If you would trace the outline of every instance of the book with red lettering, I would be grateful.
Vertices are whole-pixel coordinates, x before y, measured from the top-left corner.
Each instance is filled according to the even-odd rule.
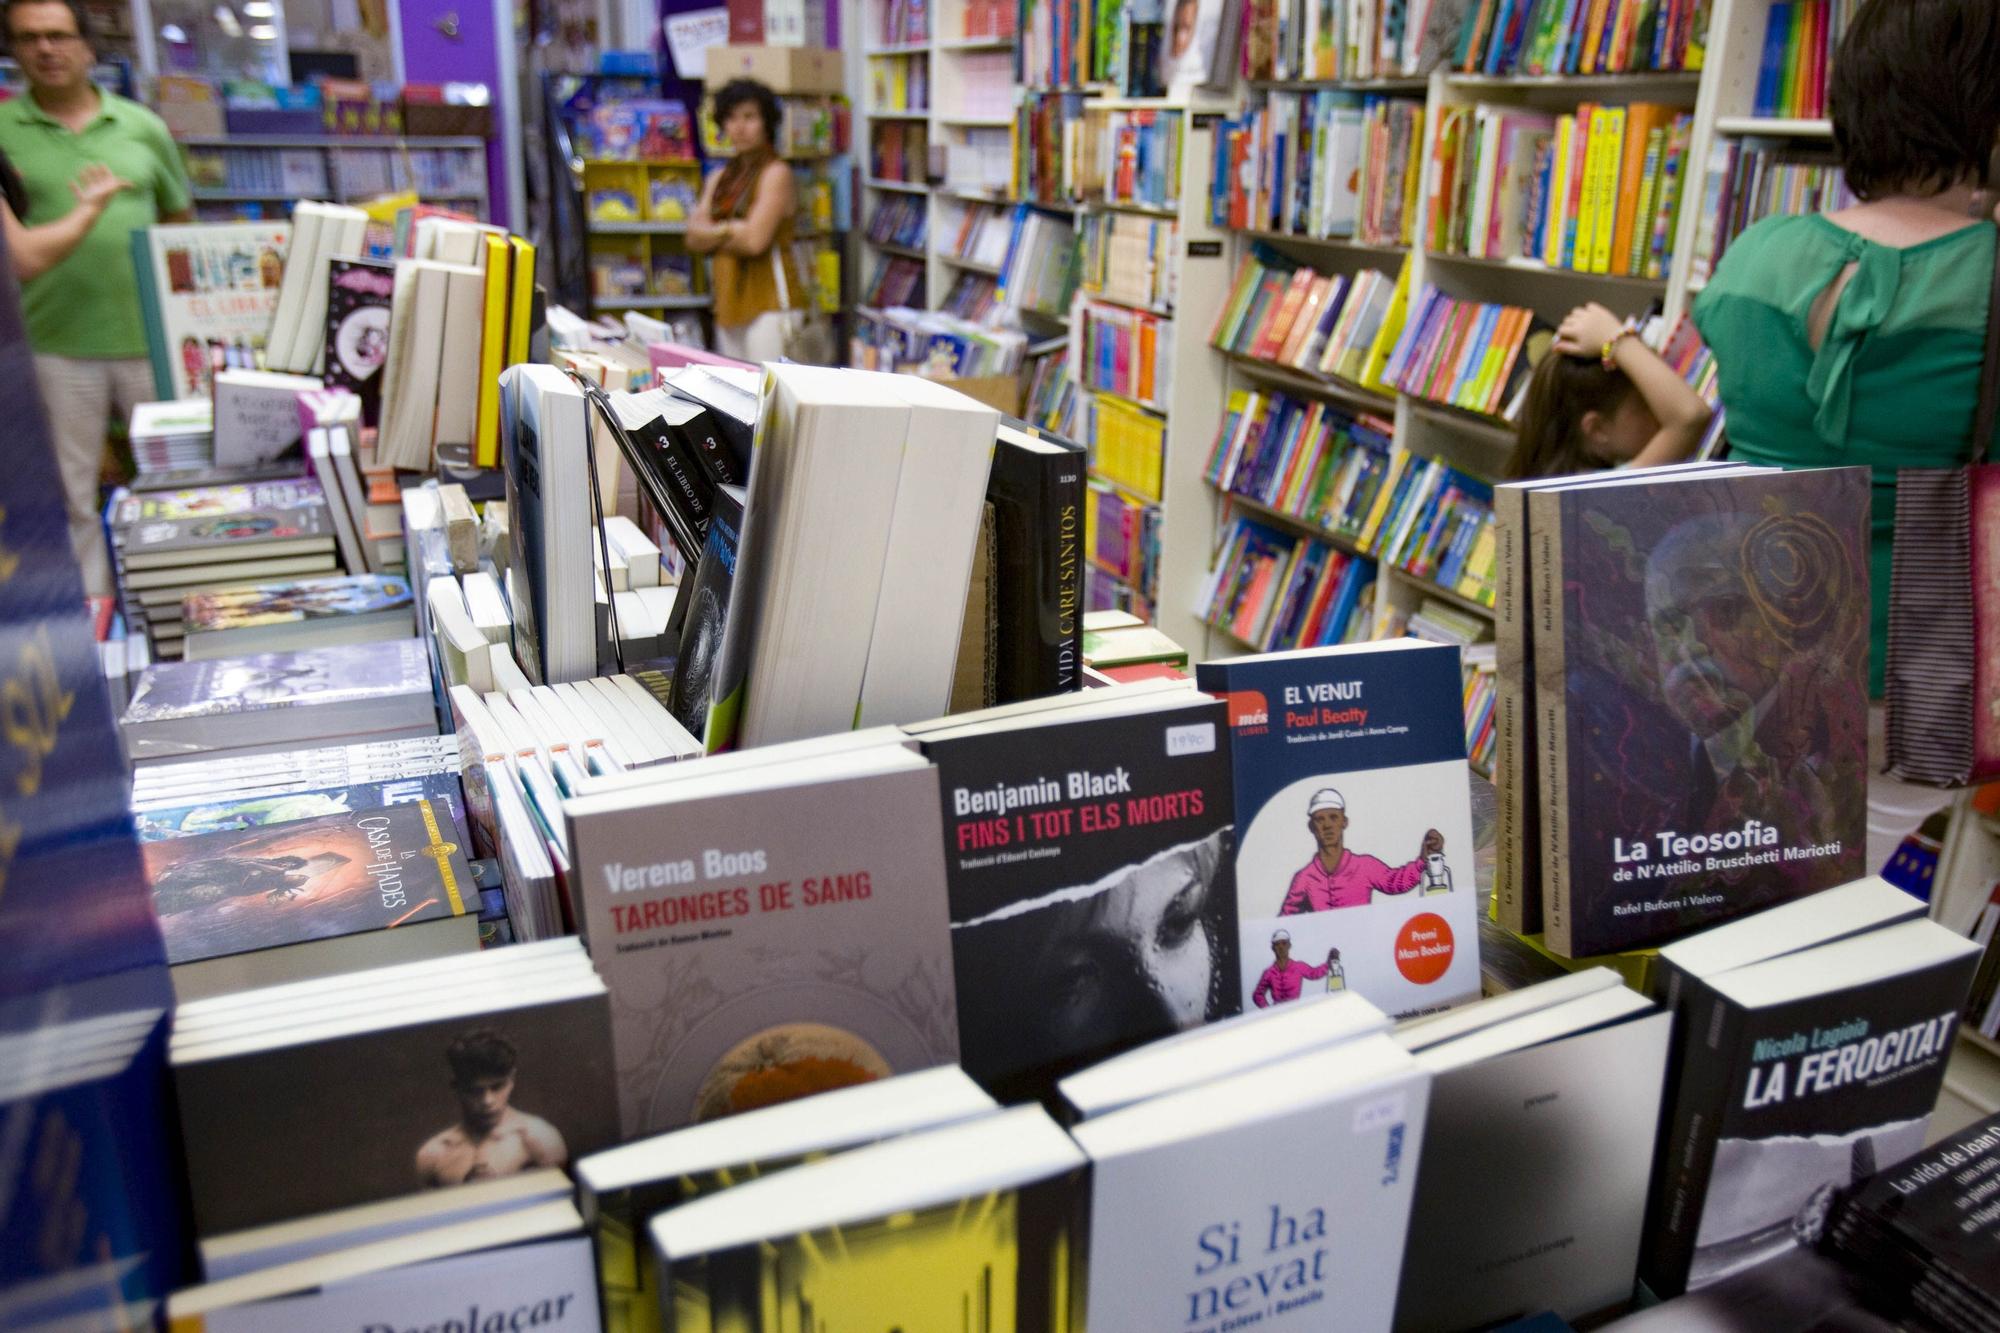
[[[1238,1013],[1232,794],[1224,708],[1181,682],[1153,681],[1013,704],[909,727],[938,768],[963,1067],[1003,1101],[1043,1096],[1067,1073],[1131,1047]]]
[[[1313,993],[1351,988],[1393,1016],[1409,1016],[1477,998],[1480,988],[1474,854],[1458,648],[1411,639],[1266,654],[1198,665],[1197,684],[1228,701],[1239,831],[1235,860],[1242,1002],[1246,1008],[1293,1002]]]
[[[626,1139],[957,1060],[959,1049],[935,771],[888,732],[818,757],[798,757],[791,746],[764,747],[660,768],[564,804],[582,934],[610,992],[621,1122]]]

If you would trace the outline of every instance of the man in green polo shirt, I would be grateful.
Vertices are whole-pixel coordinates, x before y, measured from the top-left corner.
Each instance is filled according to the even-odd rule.
[[[131,231],[163,221],[186,221],[190,216],[190,190],[180,156],[164,123],[148,109],[96,86],[91,79],[94,57],[80,0],[5,0],[5,24],[9,45],[29,84],[28,94],[0,103],[0,145],[26,184],[30,208],[22,223],[32,227],[62,216],[80,203],[69,184],[85,164],[100,163],[129,185],[111,201],[75,251],[23,287],[23,307],[64,481],[71,534],[89,593],[110,593],[110,572],[98,520],[98,484],[108,420],[155,396],[131,250]]]

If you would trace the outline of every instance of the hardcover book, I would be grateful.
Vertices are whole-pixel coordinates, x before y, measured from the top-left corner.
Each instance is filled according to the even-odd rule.
[[[479,903],[453,824],[426,800],[414,803],[147,842],[143,849],[152,895],[178,988],[186,989],[189,965],[367,932],[409,930],[427,922],[476,914]],[[245,961],[237,971],[277,979],[287,964],[275,957]],[[463,949],[476,934],[468,920],[458,932]]]
[[[363,423],[371,427],[379,425],[383,364],[387,355],[391,298],[394,286],[394,264],[386,261],[332,258],[329,265],[325,339],[325,381],[328,387],[344,387],[361,397]]]
[[[879,747],[866,754],[740,772],[735,779],[679,782],[568,802],[569,845],[584,937],[612,993],[621,1121],[628,1137],[715,1119],[815,1092],[952,1062],[958,1054],[942,849],[937,837],[937,776],[920,758],[902,747]]]
[[[1530,498],[1545,927],[1550,948],[1574,958],[1636,948],[1856,878],[1862,873],[1866,772],[1869,477],[1859,468],[1701,475],[1533,493]]]
[[[1002,1099],[1043,1092],[1070,1070],[1143,1042],[1240,1012],[1229,741],[1223,703],[1173,690],[1139,713],[1064,717],[1062,709],[1026,719],[1041,725],[969,724],[923,735],[923,750],[938,766],[962,1065]]]
[[[283,221],[152,226],[132,234],[133,257],[148,331],[156,393],[162,400],[209,396],[214,371],[224,366],[253,366],[269,332],[277,303],[291,227]]]
[[[1407,639],[1386,644],[1330,647],[1200,664],[1198,685],[1227,699],[1239,826],[1235,868],[1241,1002],[1256,1007],[1295,1001],[1305,993],[1350,988],[1396,1017],[1442,1008],[1479,995],[1478,914],[1458,649]]]
[[[675,719],[695,737],[704,737],[708,714],[717,683],[716,668],[727,617],[743,520],[744,491],[739,486],[718,484],[712,492],[713,506],[708,517],[701,550],[685,594],[685,602],[676,598],[675,616],[680,621],[678,647],[674,662],[670,708]]]
[[[674,1333],[777,1333],[805,1325],[832,1330],[977,1328],[996,1333],[1065,1333],[1083,1329],[1081,1205],[1083,1155],[1038,1107],[1022,1107],[845,1153],[713,1194],[664,1213],[649,1228]]]
[[[1973,942],[1925,919],[1904,922],[1682,984],[1685,1019],[1677,1036],[1678,1089],[1663,1125],[1640,1275],[1662,1297],[1701,1287],[1820,1242],[1836,1193],[1921,1148],[1981,949]]]
[[[1430,1077],[1409,1054],[1378,1033],[1341,1045],[1337,1059],[1316,1051],[1097,1117],[1071,1131],[1092,1162],[1088,1326],[1092,1333],[1131,1333],[1237,1327],[1389,1333],[1396,1306],[1397,1284],[1420,1168]]]

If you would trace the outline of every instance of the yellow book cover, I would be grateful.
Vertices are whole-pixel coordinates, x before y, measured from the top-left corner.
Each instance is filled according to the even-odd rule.
[[[1488,583],[1497,544],[1495,527],[1489,522],[1480,532],[1464,563],[1453,590],[1461,595],[1477,601],[1483,599],[1481,595]]]
[[[509,267],[509,245],[504,237],[489,233],[483,236],[485,263],[478,392],[475,407],[473,463],[480,468],[495,468],[499,461],[499,401],[498,378],[507,363],[505,358],[508,329]]]
[[[1604,117],[1605,135],[1599,163],[1596,193],[1598,214],[1593,230],[1593,245],[1590,272],[1609,274],[1616,222],[1616,211],[1627,112],[1623,107],[1606,107],[1599,114]]]
[[[1372,549],[1372,541],[1400,487],[1402,478],[1414,456],[1405,449],[1400,449],[1392,454],[1389,469],[1377,493],[1366,520],[1356,537],[1356,544],[1364,550]]]
[[[971,1329],[984,1333],[1067,1333],[1081,1327],[1080,1298],[1072,1269],[1077,1260],[1076,1181],[1075,1175],[1014,1189],[1006,1189],[878,1218],[780,1236],[671,1263],[668,1269],[674,1333],[866,1333]]]
[[[1565,115],[1558,118],[1550,177],[1551,182],[1546,205],[1546,220],[1542,254],[1543,262],[1550,267],[1560,267],[1570,182],[1569,173],[1577,121],[1575,115]]]
[[[1402,208],[1397,240],[1399,244],[1410,245],[1414,243],[1422,195],[1422,179],[1424,174],[1421,170],[1425,113],[1420,107],[1411,118],[1409,157],[1404,175]]]
[[[1394,286],[1389,305],[1357,379],[1364,386],[1386,393],[1393,391],[1382,376],[1387,362],[1402,332],[1408,313],[1408,299],[1412,260],[1405,256]]]
[[[510,236],[508,240],[512,250],[511,276],[512,280],[511,306],[508,321],[508,337],[506,359],[508,366],[528,362],[535,283],[535,245],[517,236]]]
[[[1584,137],[1584,148],[1580,156],[1581,180],[1578,195],[1575,243],[1570,267],[1579,272],[1591,272],[1591,260],[1594,249],[1601,153],[1604,136],[1604,108],[1592,107],[1586,120],[1580,116],[1578,130]]]
[[[1469,382],[1460,405],[1476,411],[1485,411],[1501,366],[1506,359],[1506,353],[1513,344],[1517,323],[1526,323],[1518,317],[1526,313],[1510,307],[1500,311],[1490,331],[1480,355],[1479,369]]]

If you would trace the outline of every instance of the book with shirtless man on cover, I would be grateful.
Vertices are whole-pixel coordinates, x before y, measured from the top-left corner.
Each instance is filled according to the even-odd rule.
[[[549,1167],[561,1168],[616,1141],[618,1134],[607,994],[578,941],[567,938],[212,997],[180,1006],[170,1050],[197,1233],[206,1237],[352,1206]]]
[[[1472,834],[1458,650],[1406,638],[1384,643],[1301,650],[1199,664],[1198,686],[1228,701],[1239,833],[1236,858],[1242,999],[1248,1009],[1351,988],[1394,1016],[1408,1016],[1478,997],[1480,983]]]

